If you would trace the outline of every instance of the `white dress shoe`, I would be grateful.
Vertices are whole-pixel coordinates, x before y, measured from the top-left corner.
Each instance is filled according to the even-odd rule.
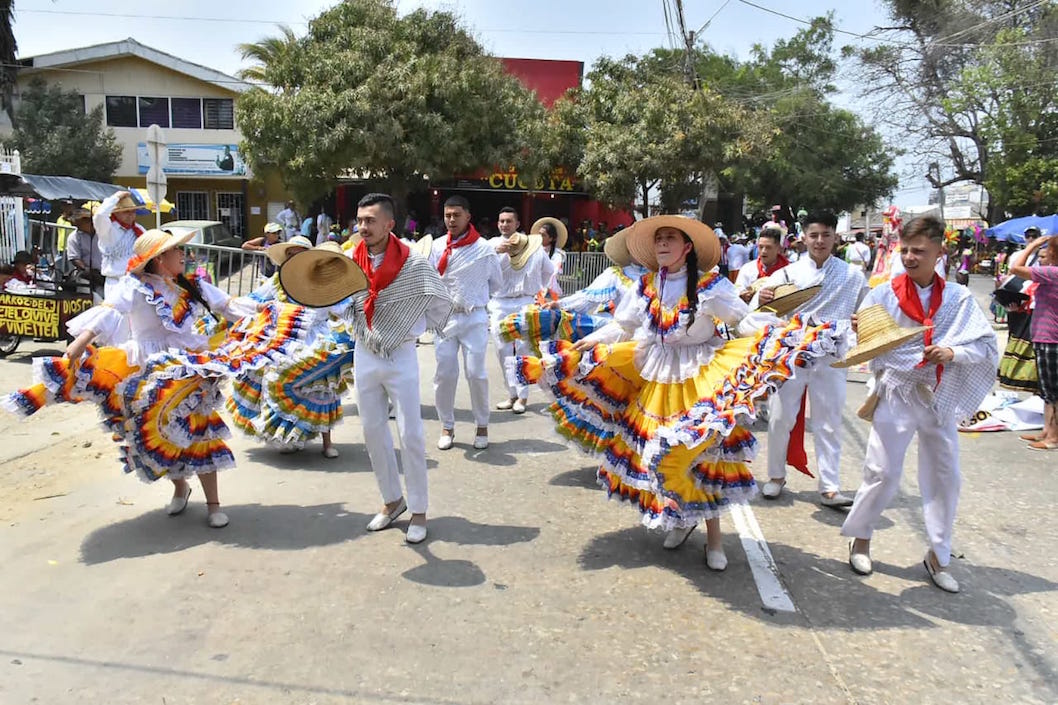
[[[179,515],[186,509],[192,489],[189,485],[185,494],[181,497],[173,497],[167,506],[166,511],[168,515],[173,516]]]
[[[338,450],[332,446],[323,450],[322,454],[325,458],[332,459],[339,457],[340,454]]]
[[[437,442],[437,448],[440,450],[447,450],[451,448],[453,444],[454,440],[454,434],[442,434],[439,438]]]
[[[226,527],[229,523],[229,518],[225,513],[218,511],[208,515],[208,525],[212,528],[221,528]]]
[[[948,570],[935,570],[932,565],[931,556],[932,551],[928,551],[923,562],[926,569],[932,582],[940,589],[950,593],[957,593],[961,590],[956,579],[952,576]]]
[[[509,410],[513,407],[515,400],[511,399],[506,399],[496,404],[496,409],[501,410]]]
[[[858,553],[853,551],[854,542],[850,541],[849,546],[849,564],[853,571],[860,575],[870,575],[873,571],[873,563],[869,553]]]
[[[489,445],[488,436],[486,435],[476,435],[473,442],[473,447],[476,449],[487,449]]]
[[[706,551],[706,564],[708,568],[717,572],[724,571],[728,565],[728,561],[725,553],[723,549],[715,550],[711,550],[707,548]]]
[[[837,491],[831,498],[821,494],[821,498],[820,501],[822,506],[834,508],[840,508],[851,507],[853,503],[853,499]]]
[[[417,544],[423,542],[427,536],[427,529],[425,525],[411,524],[408,528],[405,541],[410,544]]]
[[[680,527],[671,529],[667,534],[663,543],[663,548],[667,550],[672,550],[681,547],[696,527],[696,525],[692,525],[688,527]]]
[[[763,486],[761,492],[763,496],[768,499],[777,499],[780,495],[786,483],[785,479],[781,480],[777,480],[769,479]]]
[[[407,510],[406,500],[402,497],[392,511],[377,513],[367,526],[367,531],[379,531],[386,528],[403,513]]]
[[[512,410],[514,414],[523,414],[526,412],[527,404],[526,400],[518,399],[513,403]]]

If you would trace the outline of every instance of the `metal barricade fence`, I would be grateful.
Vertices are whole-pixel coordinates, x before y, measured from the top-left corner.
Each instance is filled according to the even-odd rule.
[[[564,294],[568,295],[586,287],[612,264],[605,254],[600,252],[567,252],[562,273],[558,278]]]
[[[252,251],[220,246],[189,243],[184,245],[186,268],[188,272],[197,272],[200,276],[206,275],[213,284],[233,296],[249,295],[271,272],[271,263],[263,251]]]

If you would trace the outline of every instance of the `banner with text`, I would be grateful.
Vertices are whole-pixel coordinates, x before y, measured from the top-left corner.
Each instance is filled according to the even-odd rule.
[[[168,144],[163,164],[163,170],[166,175],[211,176],[246,176],[248,171],[236,144]],[[150,160],[146,142],[140,142],[137,146],[137,158],[139,174],[146,174],[149,168]]]

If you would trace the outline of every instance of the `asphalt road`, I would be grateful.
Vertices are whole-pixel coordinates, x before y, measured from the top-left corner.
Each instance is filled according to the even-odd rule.
[[[283,456],[238,437],[231,442],[240,465],[220,478],[230,527],[207,529],[201,490],[196,486],[186,515],[170,519],[162,510],[170,492],[122,475],[110,437],[96,427],[93,408],[49,407],[28,423],[0,417],[0,703],[613,703],[1058,703],[1058,620],[1054,459],[1025,449],[1012,433],[962,435],[964,485],[956,528],[954,572],[964,591],[945,595],[928,583],[921,561],[926,546],[915,473],[910,471],[873,544],[876,574],[863,579],[849,571],[839,512],[818,506],[813,480],[791,476],[790,491],[777,502],[753,501],[749,512],[723,518],[730,568],[720,575],[704,568],[704,536],[697,531],[679,552],[662,551],[661,535],[643,530],[633,509],[611,502],[595,487],[592,463],[556,440],[537,391],[527,415],[494,412],[489,450],[474,451],[467,389],[461,384],[456,447],[444,453],[433,448],[439,429],[432,401],[432,346],[419,348],[431,484],[430,539],[418,548],[403,545],[406,517],[393,529],[369,535],[364,527],[380,503],[351,397],[345,423],[334,431],[341,458],[324,460],[317,446]],[[868,426],[854,417],[864,386],[853,380],[845,415],[842,483],[851,492],[858,484]],[[47,345],[27,345],[0,365],[0,389],[10,389],[29,379],[29,352]],[[775,562],[771,579],[750,561],[769,552]],[[790,609],[776,609],[775,588],[788,597]],[[761,481],[766,432],[754,466]],[[500,372],[490,356],[496,391]]]

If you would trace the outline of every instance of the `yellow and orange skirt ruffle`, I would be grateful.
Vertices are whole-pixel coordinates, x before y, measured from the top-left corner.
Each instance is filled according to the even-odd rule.
[[[746,502],[758,489],[746,463],[755,455],[756,440],[745,427],[756,418],[761,403],[799,368],[827,355],[834,350],[834,330],[829,326],[807,327],[796,318],[787,325],[764,328],[757,336],[737,339],[724,344],[698,373],[678,382],[659,382],[642,379],[635,364],[636,341],[598,346],[582,354],[565,341],[550,342],[542,358],[522,357],[512,361],[514,374],[521,381],[540,384],[555,400],[549,409],[558,431],[587,453],[603,458],[596,477],[609,496],[628,501],[638,508],[647,527],[667,529],[692,525],[717,516],[729,502]]]

